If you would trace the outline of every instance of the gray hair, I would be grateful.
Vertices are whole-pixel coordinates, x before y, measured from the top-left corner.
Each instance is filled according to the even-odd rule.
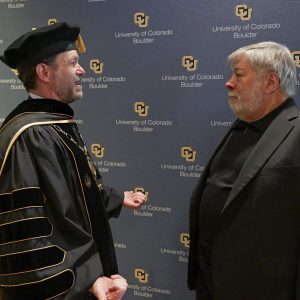
[[[280,82],[280,86],[283,91],[286,95],[288,97],[295,95],[296,87],[296,69],[293,58],[291,54],[289,49],[285,46],[281,44],[275,42],[269,41],[265,41],[267,42],[262,42],[245,46],[236,50],[228,56],[228,62],[231,66],[237,57],[241,55],[246,56],[252,68],[259,74],[266,72],[276,72],[279,78]]]

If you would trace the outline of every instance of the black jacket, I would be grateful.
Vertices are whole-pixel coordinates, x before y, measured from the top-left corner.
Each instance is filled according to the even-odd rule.
[[[190,289],[198,289],[200,299],[212,300],[300,300],[300,294],[300,130],[300,124],[299,111],[292,100],[289,105],[276,116],[254,148],[243,166],[228,197],[216,228],[212,251],[212,297],[207,296],[207,287],[199,257],[198,240],[199,208],[202,192],[204,188],[207,172],[205,171],[195,189],[191,199],[190,214],[190,248],[188,274],[188,282]],[[226,138],[226,135],[209,162],[208,166]],[[198,274],[200,280],[196,280]]]

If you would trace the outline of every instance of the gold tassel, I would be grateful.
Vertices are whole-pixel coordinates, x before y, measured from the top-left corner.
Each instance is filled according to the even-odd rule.
[[[79,34],[75,43],[75,46],[79,54],[87,52],[86,51],[86,47],[80,34]]]

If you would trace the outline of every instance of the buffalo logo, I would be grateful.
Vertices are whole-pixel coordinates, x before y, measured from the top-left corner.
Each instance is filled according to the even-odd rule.
[[[239,16],[241,20],[250,20],[252,17],[252,13],[253,9],[244,4],[238,4],[240,5],[236,5],[235,10],[235,14],[238,18]]]
[[[294,63],[297,68],[299,68],[300,66],[300,51],[294,51],[291,53],[294,60]]]
[[[149,192],[146,192],[144,188],[142,187],[136,187],[134,191],[135,191],[135,193],[139,192],[143,193],[146,197],[146,202],[148,200]]]
[[[144,117],[148,115],[149,106],[146,106],[144,102],[135,102],[134,106],[134,110],[139,116]]]
[[[101,74],[103,71],[104,64],[98,59],[94,59],[90,60],[90,69],[96,74]]]
[[[195,161],[196,157],[196,151],[195,151],[190,147],[182,147],[181,150],[181,154],[182,158],[185,158],[187,162],[188,161],[192,161],[191,162]]]
[[[103,158],[104,156],[104,151],[105,149],[99,144],[92,144],[91,146],[91,150],[94,155],[98,158]]]
[[[188,233],[182,233],[180,236],[180,242],[187,248],[189,248],[190,244],[190,238]]]
[[[182,59],[182,66],[188,70],[189,71],[195,71],[197,68],[198,60],[194,59],[193,56],[183,56]]]
[[[144,28],[148,26],[149,24],[149,16],[147,16],[142,12],[136,12],[134,15],[134,23],[138,25],[139,27]]]
[[[135,279],[136,277],[139,281],[139,282],[143,283],[147,283],[148,282],[149,274],[147,273],[142,269],[135,269]]]

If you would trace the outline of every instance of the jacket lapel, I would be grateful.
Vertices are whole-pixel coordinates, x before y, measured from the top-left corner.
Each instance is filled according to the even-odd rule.
[[[262,167],[268,159],[274,152],[283,141],[293,128],[293,125],[288,121],[298,116],[297,108],[292,101],[291,104],[275,118],[271,124],[267,129],[249,156],[245,162],[240,172],[224,206],[222,213],[240,192],[249,182]]]

